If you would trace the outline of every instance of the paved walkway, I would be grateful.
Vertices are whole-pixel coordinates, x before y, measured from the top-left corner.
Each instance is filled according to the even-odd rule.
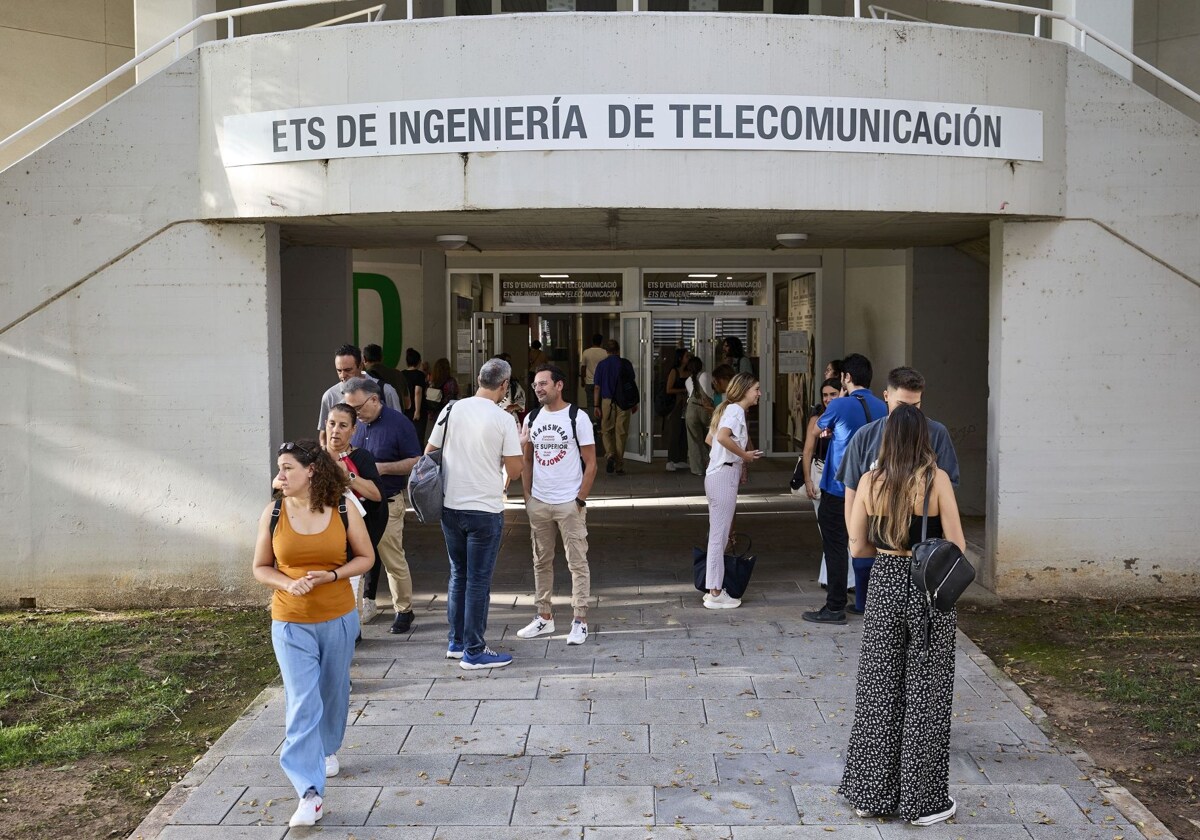
[[[874,840],[910,835],[977,840],[1133,840],[1160,836],[1135,799],[1088,777],[1086,761],[1059,750],[1033,721],[1040,713],[963,635],[958,639],[950,781],[960,809],[954,822],[919,830],[897,820],[859,819],[836,793],[851,723],[861,618],[840,629],[805,624],[798,614],[824,601],[815,579],[820,550],[812,507],[778,491],[790,474],[790,463],[758,467],[739,508],[736,528],[754,535],[759,564],[742,609],[706,611],[691,583],[690,547],[705,540],[706,510],[700,478],[637,468],[624,478],[601,476],[590,512],[592,584],[591,638],[584,647],[565,647],[570,605],[564,596],[559,635],[524,642],[514,635],[532,616],[528,528],[521,507],[512,507],[493,589],[488,643],[515,656],[514,665],[494,672],[465,672],[445,658],[445,551],[438,530],[409,520],[406,543],[419,595],[415,628],[407,638],[389,637],[390,611],[366,628],[355,658],[350,732],[340,753],[342,774],[330,781],[324,819],[317,829],[287,829],[296,799],[277,763],[284,730],[282,689],[268,689],[131,836],[148,840],[271,840],[309,836],[341,840],[657,840],[774,840],[829,837]],[[569,595],[569,580],[560,557],[558,595]]]

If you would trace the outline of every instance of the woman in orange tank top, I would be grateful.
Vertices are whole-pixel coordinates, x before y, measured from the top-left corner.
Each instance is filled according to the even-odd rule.
[[[276,522],[275,503],[268,504],[260,518],[253,565],[255,579],[272,588],[272,640],[286,692],[286,736],[279,760],[301,801],[290,821],[291,826],[313,825],[322,818],[325,778],[339,773],[336,754],[344,736],[349,700],[349,667],[360,625],[349,578],[369,571],[375,557],[364,522],[354,505],[347,505],[345,521],[338,509],[349,479],[315,441],[298,441],[280,446],[276,482],[283,496]]]

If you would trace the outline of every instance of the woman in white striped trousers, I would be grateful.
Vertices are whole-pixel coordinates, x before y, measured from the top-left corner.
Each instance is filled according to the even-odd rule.
[[[734,516],[739,485],[744,481],[746,465],[762,457],[762,450],[750,450],[746,411],[759,402],[760,390],[758,380],[748,373],[740,373],[733,377],[726,389],[725,399],[714,413],[706,443],[711,444],[710,458],[705,477],[705,488],[709,509],[709,536],[707,550],[706,585],[709,591],[704,595],[704,607],[711,609],[728,609],[740,606],[740,600],[730,597],[723,587],[724,554]]]

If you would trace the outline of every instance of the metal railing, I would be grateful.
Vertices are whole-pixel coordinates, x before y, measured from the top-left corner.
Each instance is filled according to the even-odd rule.
[[[1200,105],[1200,93],[1194,91],[1114,42],[1090,26],[1065,13],[993,0],[938,0],[947,3],[1020,13],[1033,16],[1033,37],[1041,37],[1041,18],[1061,21],[1074,29],[1076,36],[1073,45],[1082,52],[1086,51],[1086,39],[1090,38]],[[869,5],[867,9],[871,17],[886,20],[890,14],[901,19],[919,21],[920,19],[875,5]],[[862,0],[854,0],[854,18],[863,17]]]
[[[134,69],[166,48],[173,45],[175,61],[181,57],[180,42],[205,24],[226,20],[226,39],[234,38],[234,21],[238,18],[281,9],[333,4],[341,0],[277,0],[269,3],[207,14],[199,17],[151,46],[100,79],[16,132],[0,141],[0,151],[30,134]],[[387,6],[384,2],[365,9],[315,24],[305,28],[317,28],[336,24],[364,16],[367,22],[380,21]]]
[[[234,20],[240,17],[283,9],[331,4],[341,0],[277,0],[269,3],[203,15],[142,52],[85,89],[0,142],[0,152],[126,74],[167,47],[173,45],[175,59],[180,58],[180,41],[207,23],[226,20],[226,39],[234,38]],[[1060,12],[993,0],[938,0],[950,4],[1013,12],[1033,16],[1033,37],[1041,37],[1042,19],[1058,20],[1073,28],[1077,35],[1074,46],[1083,52],[1090,38],[1200,105],[1200,94],[1192,90],[1072,16]],[[360,17],[369,22],[380,20],[386,7],[383,2],[365,9],[305,27],[312,28],[333,25]],[[870,3],[866,8],[870,18],[885,20],[897,19],[925,22],[920,19]],[[853,17],[863,18],[863,0],[853,0]],[[414,0],[407,0],[407,20],[414,20]],[[641,12],[641,0],[631,0],[633,13]]]

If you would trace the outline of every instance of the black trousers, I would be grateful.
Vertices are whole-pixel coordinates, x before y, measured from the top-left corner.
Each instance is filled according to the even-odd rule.
[[[848,534],[844,515],[845,507],[845,498],[822,491],[817,516],[822,538],[824,556],[827,568],[827,597],[826,606],[833,611],[843,611],[847,603],[848,547]]]

